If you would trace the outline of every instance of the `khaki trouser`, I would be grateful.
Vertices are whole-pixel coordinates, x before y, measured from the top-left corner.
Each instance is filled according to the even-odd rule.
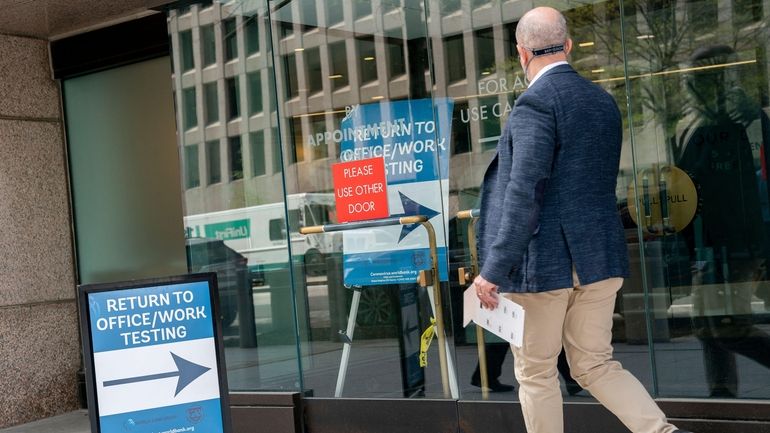
[[[523,306],[526,313],[522,348],[512,346],[515,360],[515,374],[520,386],[519,397],[528,433],[563,433],[564,427],[562,400],[557,370],[557,358],[563,345],[575,380],[616,416],[634,433],[671,433],[677,429],[668,421],[641,383],[612,358],[613,349],[611,342],[612,318],[616,295],[623,282],[623,278],[614,278],[582,286],[574,275],[575,287],[539,293],[504,293],[505,297]]]

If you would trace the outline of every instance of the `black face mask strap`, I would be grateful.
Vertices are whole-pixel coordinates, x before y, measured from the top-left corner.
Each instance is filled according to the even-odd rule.
[[[529,84],[529,79],[527,73],[528,67],[532,60],[537,57],[549,55],[565,51],[565,44],[557,44],[538,49],[531,49],[526,47],[522,47],[529,51],[533,54],[524,66],[525,83]]]
[[[549,55],[565,51],[565,44],[558,44],[552,45],[544,48],[536,49],[528,49],[533,53],[533,57],[537,57]]]

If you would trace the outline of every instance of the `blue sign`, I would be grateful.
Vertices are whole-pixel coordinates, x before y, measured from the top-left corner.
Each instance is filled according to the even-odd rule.
[[[437,240],[439,276],[442,281],[448,281],[445,239],[444,235],[448,217],[448,179],[451,126],[453,103],[447,99],[420,99],[373,103],[354,107],[341,123],[340,130],[330,134],[340,141],[340,158],[342,162],[370,158],[383,158],[386,170],[390,216],[426,215],[435,229]],[[419,271],[430,268],[429,242],[425,230],[418,225],[398,227],[386,227],[343,233],[343,263],[345,284],[359,286],[416,282]]]
[[[200,431],[229,433],[229,423],[226,382],[220,369],[221,341],[213,300],[215,280],[214,273],[117,284],[80,286],[84,348],[86,359],[89,404],[93,432],[178,433]]]

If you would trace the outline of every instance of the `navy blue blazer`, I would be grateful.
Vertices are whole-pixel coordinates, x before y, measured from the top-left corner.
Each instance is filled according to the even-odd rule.
[[[623,228],[617,208],[615,192],[622,141],[621,115],[613,98],[598,86],[583,78],[568,65],[560,65],[546,72],[517,99],[497,146],[497,153],[485,173],[481,195],[481,214],[478,235],[482,277],[497,285],[500,292],[538,292],[571,287],[573,265],[582,285],[614,277],[628,277],[628,255]]]

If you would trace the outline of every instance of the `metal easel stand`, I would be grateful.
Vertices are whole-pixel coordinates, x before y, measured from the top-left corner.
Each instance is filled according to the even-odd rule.
[[[299,232],[304,235],[396,225],[405,225],[420,224],[427,230],[429,240],[431,257],[431,269],[427,271],[420,271],[420,277],[419,281],[424,288],[430,286],[429,295],[432,305],[435,318],[439,345],[439,355],[443,392],[445,398],[459,398],[456,376],[454,372],[454,368],[447,354],[449,352],[443,322],[443,309],[441,305],[441,300],[435,232],[427,217],[421,216],[396,217],[367,221],[306,227],[300,228]],[[346,330],[343,336],[344,343],[342,357],[335,392],[335,397],[341,397],[343,391],[355,327],[355,323],[361,296],[361,287],[355,288]],[[452,375],[448,374],[451,368]]]
[[[350,354],[356,322],[358,309],[360,302],[361,292],[362,288],[354,285],[353,290],[353,295],[347,326],[345,333],[339,332],[343,340],[343,351],[339,369],[335,392],[335,397],[341,397],[343,391]]]
[[[463,268],[458,268],[459,280],[461,285],[470,284],[479,273],[478,258],[475,231],[475,227],[480,213],[480,209],[473,209],[457,212],[457,219],[470,219],[468,226],[468,246],[471,257],[471,266],[470,270]],[[489,399],[489,385],[485,345],[484,331],[481,326],[475,325],[476,333],[479,368],[483,401]]]

